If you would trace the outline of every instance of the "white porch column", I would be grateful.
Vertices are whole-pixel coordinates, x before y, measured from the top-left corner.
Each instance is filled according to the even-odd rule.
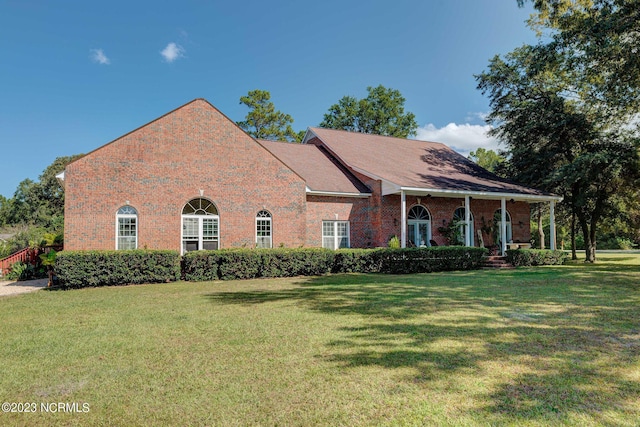
[[[470,217],[470,198],[467,194],[467,196],[465,196],[465,246],[470,247],[468,246],[472,246],[472,240],[473,236],[471,236]]]
[[[405,190],[401,190],[401,248],[406,248],[407,238],[407,223],[406,202],[406,195],[404,191]]]
[[[503,197],[501,200],[501,222],[500,226],[501,230],[501,254],[505,256],[507,246],[506,235],[506,198]]]
[[[556,237],[555,216],[554,210],[555,206],[555,202],[552,200],[550,203],[550,249],[555,251],[556,247]]]

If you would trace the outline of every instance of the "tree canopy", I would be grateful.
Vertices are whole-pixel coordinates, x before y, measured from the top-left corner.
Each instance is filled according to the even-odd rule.
[[[637,115],[640,107],[640,0],[519,0],[521,6],[527,1],[532,3],[537,12],[530,17],[529,25],[539,33],[548,35],[550,40],[546,45],[550,51],[565,53],[557,65],[557,71],[568,76],[570,85],[567,89],[575,92],[578,98],[600,110],[600,113],[620,122],[628,122],[630,117]]]
[[[493,150],[480,147],[475,151],[470,151],[468,158],[480,166],[496,174],[500,174],[499,168],[505,161],[505,157],[501,155]]]
[[[488,70],[476,77],[479,89],[489,97],[491,110],[487,121],[495,126],[491,134],[499,137],[507,146],[510,154],[507,166],[510,176],[521,182],[563,195],[572,212],[576,215],[583,233],[587,261],[595,261],[596,229],[602,219],[613,213],[613,199],[638,178],[638,134],[635,128],[618,126],[626,115],[626,100],[602,95],[596,103],[593,97],[602,94],[601,80],[593,78],[595,72],[583,72],[580,68],[583,52],[565,49],[557,37],[549,43],[518,48],[503,58],[496,56],[490,61]],[[606,69],[599,69],[600,74],[606,75]],[[591,63],[592,67],[599,68],[598,63]]]
[[[405,99],[398,90],[392,89],[380,85],[376,87],[367,87],[368,94],[366,98],[360,99],[350,96],[345,96],[339,100],[337,104],[331,106],[319,126],[324,128],[339,129],[357,132],[405,138],[416,134],[418,126],[413,113],[404,111]]]
[[[58,157],[41,173],[38,183],[28,178],[20,182],[12,198],[8,199],[4,198],[0,199],[0,225],[31,225],[48,228],[54,231],[60,231],[63,225],[64,205],[64,189],[55,176],[64,170],[67,164],[83,155],[78,155]]]
[[[271,98],[270,92],[257,89],[249,91],[247,95],[240,98],[240,104],[246,105],[250,110],[247,114],[245,120],[237,123],[242,129],[255,138],[282,141],[293,141],[300,142],[305,132],[295,132],[292,127],[293,119],[290,115],[276,110]]]

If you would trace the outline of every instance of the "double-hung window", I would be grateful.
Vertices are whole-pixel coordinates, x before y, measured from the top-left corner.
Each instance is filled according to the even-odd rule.
[[[333,249],[346,248],[350,247],[350,229],[348,221],[323,221],[322,226],[322,244],[323,248]]]

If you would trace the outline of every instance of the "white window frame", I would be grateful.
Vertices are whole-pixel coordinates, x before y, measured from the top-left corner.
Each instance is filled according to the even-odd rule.
[[[189,201],[183,208],[181,218],[181,254],[183,255],[187,252],[186,247],[187,240],[185,240],[185,219],[195,219],[197,222],[197,236],[186,236],[193,237],[187,241],[197,241],[198,250],[204,250],[204,242],[217,242],[217,248],[221,249],[220,234],[220,222],[217,208],[214,203],[207,199],[203,198],[197,198]],[[215,232],[214,238],[205,239],[204,232],[206,219],[207,220],[213,221]],[[194,213],[184,213],[188,205],[194,209]],[[203,208],[203,201],[208,204]],[[210,210],[216,211],[216,213],[207,212]]]
[[[139,223],[137,210],[129,205],[126,205],[119,208],[116,213],[115,228],[115,246],[116,250],[129,250],[138,248],[138,229]],[[134,236],[121,236],[120,232],[121,230],[120,228],[121,220],[125,221],[128,220],[134,220],[135,234]],[[126,238],[129,237],[134,237],[134,248],[121,248],[120,239],[122,238]]]
[[[342,248],[350,248],[350,221],[328,220],[322,220],[322,247],[335,250]],[[345,225],[346,235],[339,235],[339,229],[340,229],[339,225]],[[333,239],[331,247],[325,244],[325,239]],[[340,246],[340,242],[341,242],[343,238],[346,238],[346,246]],[[325,234],[325,230],[326,228],[331,230],[331,234]],[[325,225],[328,225],[331,224],[331,227],[325,227]]]
[[[266,210],[261,210],[256,216],[255,220],[255,224],[256,238],[255,240],[257,248],[273,248],[273,225],[272,216],[270,212]],[[265,246],[260,246],[260,238],[268,240],[268,244]],[[259,231],[264,231],[268,233],[268,235],[259,236]],[[260,227],[265,227],[265,226],[269,228],[260,230]]]

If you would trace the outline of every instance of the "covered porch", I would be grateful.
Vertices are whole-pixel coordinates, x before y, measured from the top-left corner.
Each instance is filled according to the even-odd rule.
[[[415,219],[415,206],[423,206],[428,210],[430,204],[434,204],[434,200],[456,200],[455,204],[459,207],[449,216],[449,220],[456,219],[456,224],[462,228],[462,244],[466,246],[475,246],[476,230],[478,234],[479,245],[483,245],[483,234],[479,228],[486,223],[485,216],[489,222],[493,222],[495,213],[497,228],[496,233],[497,239],[492,243],[497,245],[499,253],[503,255],[507,249],[524,248],[530,247],[529,213],[526,214],[526,224],[521,215],[517,224],[521,227],[520,236],[515,242],[510,241],[513,230],[509,210],[523,203],[529,204],[534,203],[549,203],[550,209],[550,249],[556,250],[555,204],[562,201],[562,197],[548,194],[531,194],[512,192],[499,192],[406,187],[392,188],[388,187],[383,189],[383,194],[390,195],[400,195],[400,237],[401,247],[429,245],[429,241],[436,243],[430,238],[425,242],[419,242],[411,235],[420,221]],[[438,225],[442,221],[443,228],[446,224],[447,214],[452,209],[449,208],[435,216],[429,211],[429,220],[434,222],[430,227]],[[475,206],[476,214],[481,216],[482,224],[473,218]],[[481,205],[478,201],[488,201]],[[521,236],[526,234],[526,240]]]

